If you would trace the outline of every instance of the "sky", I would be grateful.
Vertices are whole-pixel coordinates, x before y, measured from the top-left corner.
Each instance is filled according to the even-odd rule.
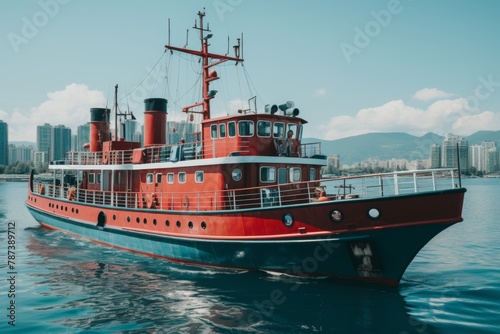
[[[163,0],[22,0],[0,2],[0,119],[9,124],[9,141],[36,141],[36,126],[45,123],[66,125],[74,130],[90,120],[90,107],[112,107],[115,83],[119,85],[118,98],[121,111],[132,110],[141,122],[145,98],[162,97],[168,99],[169,121],[186,119],[180,108],[199,101],[200,92],[196,74],[201,70],[195,57],[164,51],[169,38],[168,27],[170,18],[170,44],[198,50],[200,42],[193,27],[197,12],[205,8],[205,22],[209,22],[211,32],[210,51],[225,54],[236,42],[236,38],[243,36],[243,64],[226,63],[215,67],[221,79],[210,84],[218,92],[212,106],[212,116],[227,115],[248,107],[248,99],[257,95],[257,109],[262,112],[265,104],[279,104],[293,100],[303,119],[308,120],[303,137],[335,139],[372,132],[405,132],[419,136],[432,132],[441,135],[451,132],[465,137],[479,130],[500,130],[500,19],[500,2],[493,0],[472,1],[456,0],[376,0],[372,1],[238,0],[183,1]]]

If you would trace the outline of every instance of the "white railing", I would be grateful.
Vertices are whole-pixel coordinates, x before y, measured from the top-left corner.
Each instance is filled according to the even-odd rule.
[[[242,141],[238,144],[232,144],[226,141],[214,139],[203,142],[198,142],[179,144],[154,146],[136,149],[142,151],[143,156],[141,162],[142,163],[174,162],[184,160],[192,160],[201,159],[205,157],[225,157],[231,155],[250,155],[252,151],[249,140]],[[66,159],[53,163],[55,164],[78,165],[108,165],[133,164],[134,150],[113,150],[104,152],[77,152],[73,151],[67,152]],[[309,143],[305,144],[301,144],[298,151],[301,157],[312,157],[321,155],[321,147],[320,143]]]
[[[271,207],[318,202],[319,197],[326,197],[328,201],[340,201],[404,195],[425,192],[431,192],[460,187],[460,181],[454,169],[436,169],[432,170],[411,171],[342,177],[303,182],[240,189],[174,193],[169,192],[159,193],[104,191],[81,189],[76,189],[48,184],[44,184],[43,195],[57,199],[70,200],[93,205],[138,209],[139,208],[157,210],[192,211],[235,210]],[[40,194],[42,183],[34,183],[34,192]],[[322,189],[326,190],[324,194],[318,193]],[[71,191],[75,196],[67,195]]]

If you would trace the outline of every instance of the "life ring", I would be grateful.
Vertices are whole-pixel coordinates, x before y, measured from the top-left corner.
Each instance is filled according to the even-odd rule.
[[[39,193],[42,195],[46,194],[45,193],[45,188],[44,184],[42,184],[39,189]]]
[[[71,187],[68,192],[67,199],[70,200],[70,201],[75,199],[76,195],[76,189],[75,187]]]
[[[103,152],[102,159],[103,164],[108,164],[109,157],[109,153],[110,152],[107,151]]]

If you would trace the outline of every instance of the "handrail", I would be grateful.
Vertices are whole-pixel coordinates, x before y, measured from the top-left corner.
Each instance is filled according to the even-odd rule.
[[[141,150],[146,154],[142,163],[174,162],[184,160],[195,160],[207,157],[217,158],[218,157],[225,157],[236,152],[241,155],[250,155],[250,139],[244,139],[237,146],[229,145],[226,141],[208,140],[195,142],[171,144],[154,146],[143,148],[136,149]],[[69,165],[120,165],[133,163],[133,158],[134,150],[113,150],[102,152],[79,152],[73,151],[67,152],[66,159],[60,162]],[[298,151],[300,157],[306,158],[321,155],[321,143],[310,143],[300,144]]]
[[[340,177],[284,184],[238,189],[183,192],[174,193],[170,192],[158,193],[106,191],[81,189],[72,190],[75,192],[74,201],[87,204],[136,209],[185,211],[208,211],[221,210],[230,211],[291,205],[318,202],[319,196],[326,196],[328,201],[337,201],[384,197],[416,193],[437,191],[459,187],[455,182],[456,169],[433,169],[417,171],[407,171]],[[44,196],[65,200],[69,201],[68,192],[71,187],[44,184]],[[34,193],[40,193],[41,183],[34,182]],[[320,195],[315,191],[319,188],[325,189],[326,194]]]

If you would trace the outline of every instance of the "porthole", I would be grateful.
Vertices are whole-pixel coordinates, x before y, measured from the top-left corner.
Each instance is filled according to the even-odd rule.
[[[153,219],[153,225],[157,226],[155,225],[157,225],[157,220],[155,219]]]
[[[179,221],[178,222],[177,220],[176,225],[179,229],[181,226],[181,222]]]
[[[334,222],[338,223],[342,221],[343,219],[343,215],[340,211],[336,210],[334,210],[330,212],[330,219]]]
[[[193,227],[193,222],[189,221],[188,224],[188,226],[191,230]]]
[[[380,218],[380,212],[379,210],[375,208],[372,208],[368,210],[368,216],[369,218],[374,220]]]
[[[127,218],[127,222],[130,222],[131,220],[129,216]]]
[[[207,226],[205,222],[203,222],[202,221],[201,226],[202,229],[206,229]]]
[[[282,217],[282,221],[285,226],[288,227],[292,227],[294,223],[294,219],[292,215],[288,213]]]
[[[79,209],[76,209],[76,214],[80,213],[79,212]]]
[[[237,181],[241,180],[242,176],[242,172],[239,168],[235,168],[232,172],[232,176],[233,180]]]
[[[58,203],[56,206],[56,209],[59,209]]]
[[[138,223],[140,223],[140,219],[138,216],[136,219],[137,224]]]
[[[71,212],[74,213],[74,208],[73,209],[72,207]]]
[[[143,220],[144,225],[145,224],[147,224],[147,220],[145,217]]]
[[[65,207],[65,211],[67,212],[68,211],[68,207]]]
[[[165,224],[168,228],[170,225],[170,224],[169,220],[167,220],[166,219]]]
[[[113,220],[116,220],[116,215],[113,215],[112,219],[113,217]]]

